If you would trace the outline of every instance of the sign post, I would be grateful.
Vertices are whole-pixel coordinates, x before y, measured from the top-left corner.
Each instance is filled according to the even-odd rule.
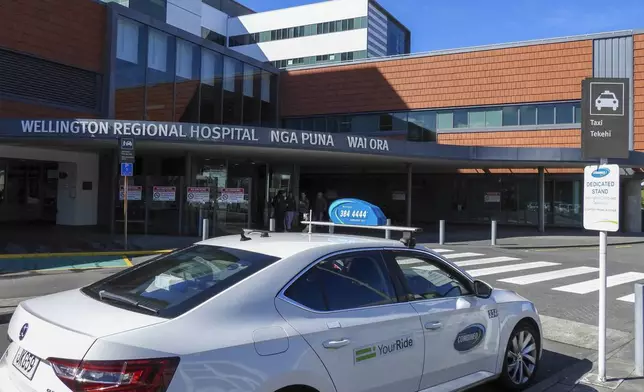
[[[584,200],[583,223],[585,229],[599,231],[599,271],[598,360],[598,381],[603,384],[606,380],[606,295],[607,231],[615,232],[619,230],[620,189],[620,169],[618,165],[608,163],[608,159],[629,158],[629,78],[588,78],[582,81],[582,130],[581,146],[583,160],[599,159],[599,164],[586,166],[584,170]]]
[[[128,177],[133,176],[135,156],[134,142],[134,138],[119,138],[120,167],[124,185],[123,190],[124,231],[124,246],[127,251],[128,248],[128,189]]]

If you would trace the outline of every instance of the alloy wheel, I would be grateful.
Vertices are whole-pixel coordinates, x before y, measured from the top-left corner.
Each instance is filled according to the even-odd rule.
[[[530,379],[536,368],[537,362],[537,346],[535,338],[530,331],[524,329],[517,332],[511,340],[507,352],[507,370],[508,376],[513,383],[517,385],[521,385],[527,383]]]

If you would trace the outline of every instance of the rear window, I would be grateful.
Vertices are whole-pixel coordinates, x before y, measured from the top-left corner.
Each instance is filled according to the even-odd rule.
[[[254,274],[280,259],[277,257],[230,248],[201,245],[195,245],[141,264],[97,282],[83,289],[84,294],[113,305],[148,314],[171,318],[184,313],[245,278]]]

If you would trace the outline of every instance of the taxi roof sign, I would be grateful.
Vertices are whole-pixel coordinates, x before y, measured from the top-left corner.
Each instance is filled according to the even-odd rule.
[[[381,226],[386,224],[386,217],[382,211],[378,206],[362,200],[351,198],[337,199],[329,206],[328,213],[331,221],[336,224],[345,225],[368,226]]]

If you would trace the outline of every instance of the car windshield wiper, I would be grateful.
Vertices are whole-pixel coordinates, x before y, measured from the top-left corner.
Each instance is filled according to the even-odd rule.
[[[125,296],[114,293],[108,291],[103,289],[98,292],[100,300],[107,299],[126,304],[140,308],[151,312],[158,316],[159,310],[145,305],[138,301]]]

